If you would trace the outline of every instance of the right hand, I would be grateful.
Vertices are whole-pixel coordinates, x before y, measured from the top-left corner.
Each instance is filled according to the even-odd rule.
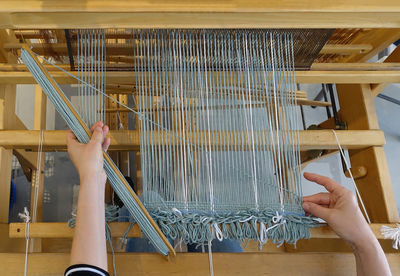
[[[71,130],[68,132],[67,137],[68,153],[80,176],[82,183],[84,179],[89,178],[93,178],[98,179],[105,184],[106,180],[106,176],[105,172],[103,168],[103,153],[102,149],[106,151],[110,144],[110,138],[106,137],[109,130],[108,126],[105,125],[101,122],[97,122],[92,126],[91,131],[93,133],[91,139],[88,144],[83,144],[79,142]]]
[[[352,192],[330,178],[316,174],[308,173],[304,173],[304,177],[308,180],[316,183],[325,187],[328,193],[320,193],[309,196],[303,197],[303,207],[306,212],[322,219],[326,221],[331,228],[354,249],[356,247],[375,237],[372,232],[358,206],[357,200],[355,196]]]

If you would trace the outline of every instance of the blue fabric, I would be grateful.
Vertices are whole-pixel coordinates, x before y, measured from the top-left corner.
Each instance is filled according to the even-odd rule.
[[[226,252],[230,253],[232,252],[236,253],[239,252],[243,252],[242,248],[240,244],[237,240],[227,239],[225,239],[221,241],[214,239],[212,242],[211,246],[212,252]],[[197,245],[198,244],[188,244],[187,246],[188,252],[202,252],[202,247]],[[204,246],[205,250],[205,252],[208,252],[208,246],[207,242]]]

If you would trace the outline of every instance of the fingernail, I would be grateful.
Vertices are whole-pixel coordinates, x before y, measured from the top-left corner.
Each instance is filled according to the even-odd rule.
[[[303,205],[302,206],[304,210],[308,210],[310,206],[309,205],[308,203],[303,203]]]
[[[95,130],[98,131],[102,131],[102,128],[100,127],[96,127]]]

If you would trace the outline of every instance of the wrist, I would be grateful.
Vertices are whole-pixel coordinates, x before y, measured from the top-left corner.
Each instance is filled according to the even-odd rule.
[[[80,182],[81,186],[87,186],[104,187],[107,179],[107,177],[104,171],[98,172],[92,171],[88,172],[90,171],[84,173],[80,173]]]
[[[361,254],[365,252],[369,252],[372,250],[371,249],[375,248],[380,245],[379,244],[375,236],[372,232],[372,231],[368,229],[370,231],[366,231],[368,232],[357,235],[356,237],[353,241],[349,242],[350,246],[352,249],[354,253],[358,253]]]

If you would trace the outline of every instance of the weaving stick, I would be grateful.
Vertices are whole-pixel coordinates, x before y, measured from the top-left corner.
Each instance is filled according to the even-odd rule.
[[[112,169],[117,175],[120,180],[128,191],[132,197],[136,202],[145,216],[168,248],[170,253],[176,254],[174,249],[151,216],[125,179],[125,178],[118,169],[103,149],[103,157],[105,161],[109,164]],[[61,98],[66,106],[67,106],[79,123],[82,128],[86,133],[91,138],[91,132],[67,99],[64,94],[59,88],[50,75],[41,63],[37,59],[27,45],[22,45],[22,47],[31,57],[35,63],[45,76]]]

